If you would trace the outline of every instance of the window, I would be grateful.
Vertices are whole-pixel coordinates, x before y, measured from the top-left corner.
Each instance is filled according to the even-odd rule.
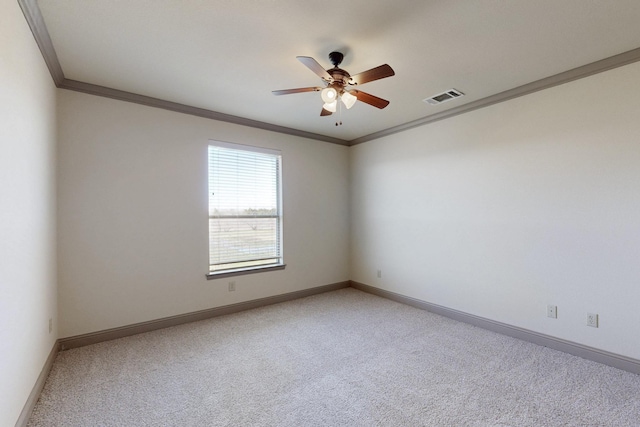
[[[284,268],[282,252],[281,156],[280,151],[236,144],[211,141],[208,152],[209,216],[209,271],[208,278],[224,277],[235,274]]]

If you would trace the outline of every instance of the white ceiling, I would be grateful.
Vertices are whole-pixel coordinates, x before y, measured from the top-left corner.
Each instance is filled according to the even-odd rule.
[[[348,141],[393,127],[640,47],[640,0],[353,0],[349,1],[253,0],[38,0],[39,6],[66,79],[71,79],[341,139]],[[273,96],[271,90],[321,85],[320,78],[296,60],[296,56],[312,56],[326,68],[332,68],[327,55],[337,49],[346,55],[341,67],[353,74],[387,63],[395,70],[396,76],[365,84],[358,89],[391,101],[383,111],[360,102],[341,115],[343,126],[335,127],[336,116],[319,117],[322,103],[318,92]],[[435,107],[421,100],[451,88],[461,90],[467,96]]]

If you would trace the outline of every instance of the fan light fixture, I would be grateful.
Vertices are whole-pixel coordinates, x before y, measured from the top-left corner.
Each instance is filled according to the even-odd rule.
[[[329,103],[325,103],[323,106],[324,109],[332,113],[336,112],[337,108],[337,100],[333,100],[335,101]]]
[[[345,90],[341,95],[341,99],[346,108],[349,109],[354,105],[357,100],[357,97]]]
[[[324,102],[329,104],[335,101],[338,95],[336,89],[332,87],[327,87],[321,91],[321,97]]]

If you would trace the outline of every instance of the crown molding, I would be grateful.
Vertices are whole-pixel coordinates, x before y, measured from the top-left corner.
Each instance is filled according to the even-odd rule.
[[[54,81],[55,85],[59,87],[65,78],[63,71],[59,62],[48,31],[40,10],[36,0],[17,0],[21,8],[38,46]]]
[[[609,70],[639,61],[640,57],[640,48],[638,48],[551,76],[511,89],[453,108],[377,132],[349,141],[350,146],[359,144],[421,126],[482,108],[563,84]]]
[[[640,61],[640,48],[635,49],[557,74],[468,103],[415,120],[376,132],[351,140],[346,140],[223,113],[106,87],[68,79],[64,75],[40,10],[36,0],[17,0],[23,12],[47,66],[57,87],[80,92],[139,104],[210,119],[331,143],[346,146],[351,146],[374,140],[499,103],[586,77],[629,64]]]
[[[68,79],[65,78],[58,87],[64,89],[125,101],[195,116],[270,131],[347,146],[349,145],[348,141],[323,135],[281,126],[259,121],[178,103],[97,85]]]
[[[348,141],[341,139],[264,122],[218,112],[120,90],[74,80],[67,79],[64,74],[42,15],[36,0],[17,0],[50,72],[56,87],[60,88],[139,104],[224,122],[316,140],[346,146],[350,145]]]

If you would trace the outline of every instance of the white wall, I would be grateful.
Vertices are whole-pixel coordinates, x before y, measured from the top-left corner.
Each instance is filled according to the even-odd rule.
[[[59,129],[59,277],[60,337],[66,337],[348,280],[348,148],[336,145],[224,123],[109,99],[62,90],[58,93]],[[285,270],[206,281],[208,259],[207,147],[209,139],[281,149],[283,157],[284,228],[284,250]],[[228,292],[228,280],[236,281],[236,292]]]
[[[55,148],[56,134],[55,87],[17,2],[13,0],[1,0],[0,5],[0,342],[3,349],[0,353],[0,426],[10,426],[15,424],[57,338],[56,290],[55,195]],[[50,317],[54,324],[54,330],[49,334],[48,325]]]
[[[351,154],[351,240],[352,280],[494,320],[640,359],[640,309],[640,84],[640,64],[638,63],[350,148]],[[585,326],[587,311],[600,314],[600,327],[596,329]],[[558,320],[546,317],[546,304],[558,305]],[[376,269],[382,269],[382,278],[376,278]]]

